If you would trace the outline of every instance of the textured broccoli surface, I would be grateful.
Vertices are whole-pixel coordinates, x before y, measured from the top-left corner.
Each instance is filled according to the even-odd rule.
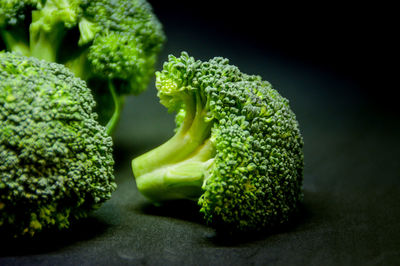
[[[157,57],[165,38],[161,25],[153,13],[150,5],[144,0],[29,0],[8,0],[0,2],[0,50],[4,48],[9,51],[18,52],[26,56],[32,56],[65,65],[73,71],[75,75],[87,81],[93,92],[98,105],[97,110],[102,124],[107,124],[109,134],[113,131],[120,114],[123,103],[124,96],[128,94],[138,94],[145,90],[153,73]]]
[[[230,65],[227,59],[217,57],[205,62],[197,61],[184,52],[179,57],[169,56],[169,61],[164,64],[162,71],[156,73],[156,84],[160,101],[171,112],[176,112],[177,133],[164,144],[134,159],[132,165],[138,190],[155,203],[178,199],[189,199],[198,201],[205,219],[212,226],[233,232],[257,231],[272,227],[286,222],[297,208],[302,198],[303,142],[295,115],[290,109],[288,100],[284,98],[267,82],[262,80],[260,76],[243,74],[236,66]]]
[[[116,187],[113,174],[112,139],[106,132],[105,127],[97,123],[97,115],[93,110],[95,103],[91,92],[82,80],[73,76],[71,72],[62,65],[32,58],[25,57],[9,53],[0,52],[0,235],[18,236],[31,235],[46,229],[60,229],[67,228],[71,221],[87,216],[88,212],[96,208],[109,198]]]

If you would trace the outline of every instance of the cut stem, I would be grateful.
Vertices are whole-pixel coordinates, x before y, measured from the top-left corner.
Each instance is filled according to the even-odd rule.
[[[160,202],[168,200],[182,199],[197,200],[199,196],[203,193],[202,188],[205,179],[207,178],[210,167],[212,166],[215,154],[215,148],[211,141],[208,138],[196,151],[191,157],[178,163],[162,166],[152,171],[136,177],[136,183],[139,191],[154,202]]]
[[[132,166],[135,177],[138,177],[144,174],[152,171],[163,166],[179,162],[186,159],[201,146],[208,137],[209,137],[212,124],[212,122],[206,122],[205,120],[206,112],[199,96],[194,95],[190,95],[185,102],[186,116],[178,132],[168,141],[156,148],[136,158],[132,162]]]

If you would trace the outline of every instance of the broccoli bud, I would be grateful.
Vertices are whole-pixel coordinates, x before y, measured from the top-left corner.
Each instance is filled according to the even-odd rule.
[[[132,160],[133,171],[139,191],[155,203],[178,199],[197,200],[206,221],[217,228],[232,231],[258,231],[286,222],[296,210],[302,198],[303,142],[295,115],[290,109],[288,100],[284,98],[267,82],[257,76],[244,74],[236,66],[230,65],[227,59],[219,57],[203,62],[196,60],[183,51],[180,57],[170,56],[162,71],[156,73],[156,84],[160,101],[171,112],[177,112],[177,125],[176,134],[164,144]]]
[[[83,217],[109,199],[116,186],[113,175],[112,138],[106,133],[106,129],[97,122],[97,115],[93,110],[95,103],[92,95],[85,82],[75,76],[62,65],[9,53],[0,52],[0,234],[16,237],[35,234],[43,230],[52,229],[61,229],[69,227],[70,222]]]
[[[16,52],[26,56],[31,56],[66,65],[74,74],[87,82],[93,93],[97,103],[96,110],[99,115],[99,121],[106,126],[110,135],[114,130],[121,112],[125,96],[131,94],[137,95],[146,89],[149,81],[154,72],[154,65],[165,39],[161,25],[153,13],[150,5],[144,0],[94,0],[90,1],[86,0],[10,0],[0,2],[0,49]]]

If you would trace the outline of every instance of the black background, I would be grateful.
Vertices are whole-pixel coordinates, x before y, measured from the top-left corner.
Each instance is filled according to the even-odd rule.
[[[162,143],[173,135],[173,117],[158,102],[153,80],[146,92],[139,96],[128,98],[115,137],[116,179],[119,187],[111,199],[89,217],[65,232],[46,234],[35,239],[1,243],[0,265],[253,265],[400,265],[400,186],[399,144],[400,128],[397,103],[395,24],[394,8],[383,4],[343,2],[300,3],[252,1],[150,1],[165,30],[168,40],[160,56],[159,69],[170,53],[177,55],[184,50],[197,59],[206,60],[215,56],[227,57],[244,72],[259,75],[272,83],[279,92],[290,100],[291,106],[298,118],[305,143],[304,200],[300,215],[284,228],[256,236],[222,236],[204,224],[195,204],[177,203],[155,208],[137,192],[130,166],[132,158]]]
[[[397,65],[396,55],[398,42],[396,36],[394,6],[386,3],[357,3],[357,1],[340,1],[304,2],[292,3],[284,1],[207,1],[151,1],[155,11],[167,27],[179,27],[190,32],[190,27],[199,29],[203,33],[218,36],[217,42],[223,40],[236,42],[240,39],[244,51],[247,44],[251,50],[255,48],[274,53],[292,60],[298,60],[323,69],[344,78],[356,81],[361,87],[366,96],[395,104],[389,96],[395,96],[395,81]],[[386,102],[381,108],[389,108]]]

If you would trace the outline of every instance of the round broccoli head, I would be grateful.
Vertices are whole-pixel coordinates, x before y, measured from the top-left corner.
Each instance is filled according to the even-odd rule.
[[[157,56],[165,40],[165,36],[160,23],[154,14],[150,5],[146,0],[66,0],[59,1],[53,0],[27,0],[21,1],[9,0],[0,2],[0,48],[41,59],[66,65],[75,75],[85,80],[92,91],[97,103],[96,111],[99,115],[99,121],[103,124],[119,117],[124,96],[131,94],[137,95],[146,89],[149,81],[153,74]],[[116,125],[114,120],[107,130],[112,131]]]
[[[295,115],[290,108],[288,100],[282,97],[268,82],[264,81],[258,76],[244,74],[226,59],[217,57],[206,62],[196,61],[186,53],[182,53],[181,57],[170,56],[162,71],[157,73],[156,84],[161,103],[171,111],[177,112],[177,133],[172,139],[159,147],[133,160],[132,164],[138,188],[144,195],[156,202],[177,199],[196,199],[207,222],[216,227],[231,231],[259,231],[286,222],[296,210],[302,198],[303,142]]]
[[[97,33],[94,37],[93,43],[90,47],[88,56],[93,68],[93,73],[101,73],[109,78],[124,80],[128,81],[127,86],[120,87],[119,94],[137,94],[141,92],[146,88],[151,77],[154,73],[154,67],[157,57],[165,38],[161,25],[152,12],[151,6],[145,0],[132,0],[128,1],[124,0],[115,1],[103,0],[88,1],[88,5],[85,9],[85,17],[97,25]]]
[[[137,94],[145,89],[153,72],[157,54],[160,50],[165,38],[161,25],[153,13],[151,6],[144,0],[117,0],[113,1],[103,0],[65,0],[61,1],[49,0],[44,1],[32,0],[17,1],[16,0],[0,1],[0,29],[3,41],[7,44],[7,49],[12,51],[19,50],[21,45],[30,46],[25,49],[23,54],[65,64],[76,74],[84,78],[93,77],[108,79],[118,79],[126,82],[125,86],[118,88],[119,94]]]
[[[67,228],[72,220],[87,216],[88,212],[98,207],[110,197],[116,186],[113,175],[112,139],[105,133],[105,128],[96,121],[97,115],[93,110],[95,103],[91,93],[84,81],[74,77],[72,73],[61,65],[3,52],[0,56],[0,220],[0,231],[13,236],[32,235],[42,230],[52,228],[60,229]]]

